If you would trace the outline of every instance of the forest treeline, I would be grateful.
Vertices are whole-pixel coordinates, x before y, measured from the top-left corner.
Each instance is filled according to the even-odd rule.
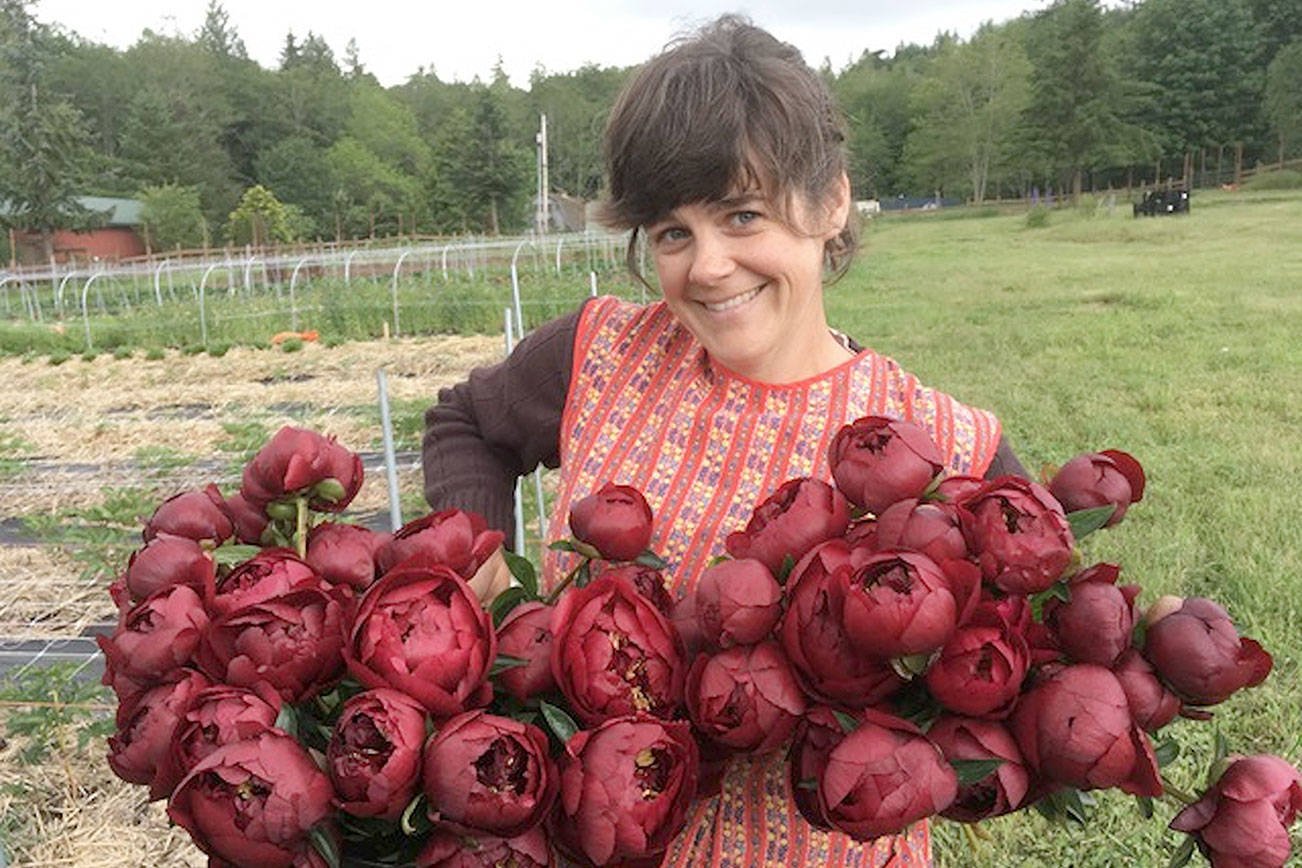
[[[143,201],[154,248],[240,242],[249,236],[338,239],[391,234],[518,231],[531,225],[535,190],[535,136],[540,112],[548,115],[550,189],[589,200],[602,192],[600,138],[608,107],[631,69],[585,65],[565,73],[536,68],[526,88],[514,87],[499,67],[488,81],[443,81],[434,70],[418,69],[402,84],[385,88],[369,73],[352,40],[339,53],[311,30],[287,33],[275,69],[250,60],[238,32],[217,0],[211,1],[203,26],[193,35],[144,31],[132,47],[118,50],[42,22],[30,0],[0,0],[0,195],[8,224],[43,232],[94,219],[76,206],[75,195],[131,196]],[[891,53],[870,50],[844,69],[822,68],[848,117],[853,183],[858,198],[937,194],[972,200],[1023,194],[1033,186],[1071,191],[1179,175],[1195,160],[1274,162],[1302,152],[1302,0],[1145,0],[1107,9],[1095,0],[1058,0],[1041,12],[983,26],[967,40],[941,33],[930,45],[902,44]]]

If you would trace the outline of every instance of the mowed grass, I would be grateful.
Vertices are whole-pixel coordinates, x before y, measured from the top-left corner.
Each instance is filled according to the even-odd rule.
[[[1143,586],[1145,603],[1164,593],[1210,596],[1228,608],[1245,634],[1258,638],[1274,656],[1275,670],[1264,686],[1241,693],[1217,709],[1213,724],[1181,722],[1167,728],[1186,750],[1167,773],[1190,789],[1201,780],[1215,731],[1224,733],[1236,753],[1278,752],[1296,764],[1302,756],[1302,685],[1298,684],[1302,629],[1302,516],[1297,487],[1302,478],[1302,195],[1226,193],[1196,194],[1190,216],[1135,220],[1124,205],[1112,213],[1054,211],[1046,228],[1028,228],[1021,214],[968,219],[886,218],[866,229],[863,257],[844,281],[828,291],[832,323],[905,366],[927,383],[997,413],[1016,452],[1032,471],[1083,452],[1116,447],[1133,453],[1148,470],[1149,491],[1118,528],[1085,541],[1085,556],[1122,565],[1122,580]],[[1182,837],[1164,829],[1175,807],[1160,807],[1152,820],[1142,820],[1133,799],[1111,792],[1101,798],[1089,828],[1058,828],[1029,813],[988,824],[993,838],[974,851],[956,825],[937,824],[937,853],[940,866],[1164,866]]]

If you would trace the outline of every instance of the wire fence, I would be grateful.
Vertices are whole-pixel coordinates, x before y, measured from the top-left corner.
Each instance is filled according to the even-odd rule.
[[[275,253],[247,250],[241,257],[225,251],[220,257],[168,259],[121,264],[0,272],[0,313],[5,327],[0,349],[11,352],[38,351],[100,352],[121,347],[171,346],[207,348],[222,344],[260,344],[276,334],[310,330],[341,339],[451,331],[497,331],[504,305],[514,309],[517,326],[529,327],[565,311],[595,287],[620,295],[645,292],[623,277],[627,235],[587,232],[555,236],[457,240],[398,246]]]

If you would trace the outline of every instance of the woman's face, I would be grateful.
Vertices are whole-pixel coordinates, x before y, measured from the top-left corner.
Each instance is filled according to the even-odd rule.
[[[828,202],[816,208],[798,196],[788,226],[775,206],[757,190],[743,191],[719,201],[685,204],[646,229],[664,298],[672,311],[719,363],[735,373],[766,383],[789,383],[819,374],[846,357],[829,333],[822,301],[822,275],[825,242],[836,236],[844,226],[849,204],[848,182],[844,178]]]

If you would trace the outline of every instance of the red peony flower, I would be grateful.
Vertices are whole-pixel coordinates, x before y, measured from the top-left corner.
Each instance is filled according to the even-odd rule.
[[[479,514],[454,510],[444,510],[427,515],[408,523],[394,533],[392,539],[378,550],[376,557],[377,572],[382,575],[400,563],[418,557],[429,563],[446,565],[468,581],[501,544],[505,536],[499,531],[488,529],[486,521]]]
[[[972,822],[1009,813],[1023,806],[1030,791],[1031,775],[1011,734],[1002,723],[943,714],[935,721],[927,732],[928,739],[939,748],[947,761],[965,760],[970,761],[997,760],[1001,763],[981,780],[960,786],[955,800],[941,815],[960,822]]]
[[[252,738],[274,726],[282,705],[280,697],[265,684],[259,684],[252,690],[216,684],[195,694],[177,724],[167,756],[168,770],[171,780],[169,791],[204,758],[223,745]]]
[[[981,566],[985,579],[1006,593],[1028,595],[1047,589],[1059,578],[1071,562],[1074,540],[1061,506],[1043,487],[1017,476],[1004,476],[991,481],[965,499],[960,506],[960,515],[969,546]]]
[[[955,582],[934,562],[924,555],[904,550],[883,550],[859,556],[852,554],[853,567],[837,571],[833,579],[842,597],[844,627],[851,644],[864,653],[880,660],[934,652],[941,647],[954,632],[960,615],[979,590],[980,580],[973,568],[966,583]]]
[[[1016,702],[1031,664],[1031,655],[1025,639],[1017,624],[1008,620],[1007,613],[988,603],[983,603],[974,614],[970,622],[955,633],[926,671],[925,682],[929,692],[945,708],[960,715],[1000,720],[1007,716]]]
[[[722,745],[741,751],[763,753],[778,747],[790,736],[805,709],[805,698],[779,645],[771,639],[756,645],[729,648],[711,656],[698,656],[687,677],[686,694],[690,717],[697,730]]]
[[[758,559],[724,560],[706,569],[699,578],[695,592],[696,614],[706,642],[715,647],[727,648],[736,645],[747,645],[762,641],[771,634],[781,614],[782,590],[769,570]]]
[[[831,540],[817,547],[796,565],[787,583],[787,604],[777,635],[804,689],[813,698],[855,708],[862,708],[880,701],[905,684],[886,662],[870,659],[852,646],[844,625],[844,593],[837,579],[838,573],[853,569],[854,560],[868,554],[860,549],[851,549],[839,540]]]
[[[95,638],[111,672],[142,681],[159,681],[170,672],[192,661],[201,638],[209,623],[209,617],[197,593],[189,585],[175,585],[158,591],[122,613],[114,633],[108,637],[100,636]]]
[[[1166,683],[1187,703],[1202,706],[1218,704],[1240,689],[1257,685],[1269,674],[1273,664],[1271,656],[1254,640],[1240,636],[1233,622],[1223,608],[1213,601],[1205,598],[1192,597],[1184,600],[1179,609],[1149,624],[1146,631],[1144,653]]]
[[[213,584],[206,590],[206,603],[215,614],[225,613],[259,603],[298,589],[328,589],[320,576],[292,550],[280,548],[267,548],[233,568],[230,572],[215,576]]]
[[[124,578],[132,600],[139,601],[156,592],[175,585],[186,585],[200,593],[212,579],[215,567],[213,559],[200,544],[189,538],[165,535],[156,537],[131,556]]]
[[[789,779],[788,784],[791,796],[805,821],[816,828],[827,830],[831,828],[820,806],[817,790],[831,750],[846,734],[831,706],[816,705],[808,708],[796,727],[788,756]]]
[[[1044,622],[1053,634],[1058,645],[1070,660],[1111,667],[1124,651],[1130,647],[1135,620],[1134,602],[1141,588],[1134,585],[1118,587],[1119,567],[1101,562],[1084,570],[1071,579],[1069,586],[1070,599],[1066,602],[1056,599],[1047,600],[1044,609]]]
[[[957,795],[957,776],[940,751],[909,721],[869,709],[863,712],[861,725],[830,749],[818,789],[820,807],[831,826],[861,841],[901,832],[911,823],[947,810]]]
[[[849,523],[849,507],[844,497],[833,487],[819,480],[803,477],[786,481],[773,494],[756,506],[744,530],[731,533],[726,537],[725,544],[728,553],[735,558],[751,558],[761,561],[775,576],[781,574],[785,560],[797,562],[815,545],[843,534]]]
[[[853,503],[879,516],[894,502],[920,496],[944,466],[943,457],[928,432],[914,423],[877,416],[866,416],[846,425],[835,436],[829,451],[829,463],[838,489]]]
[[[587,724],[641,711],[665,718],[673,716],[682,703],[685,669],[680,642],[671,622],[625,579],[608,573],[596,577],[586,587],[568,590],[559,600],[552,619],[552,667],[554,679],[578,717]]]
[[[1181,711],[1181,699],[1162,684],[1155,670],[1136,648],[1128,648],[1113,665],[1112,670],[1125,692],[1132,716],[1140,727],[1151,734],[1172,721]]]
[[[226,511],[225,502],[216,485],[210,484],[204,489],[186,492],[173,496],[162,503],[143,527],[143,540],[148,542],[161,534],[182,537],[196,541],[205,541],[218,546],[233,535],[234,528],[231,518]]]
[[[263,535],[270,521],[264,510],[265,505],[253,503],[246,499],[242,493],[238,491],[225,499],[225,508],[233,523],[235,537],[242,543],[250,545],[263,545]]]
[[[521,702],[529,698],[555,689],[556,685],[551,666],[551,651],[553,640],[550,626],[554,608],[537,601],[530,601],[517,606],[509,613],[498,629],[498,654],[528,660],[526,664],[502,670],[496,677],[498,683]]]
[[[1170,823],[1170,828],[1194,835],[1200,849],[1217,868],[1283,868],[1291,852],[1289,828],[1302,808],[1302,775],[1287,761],[1271,754],[1236,758],[1200,800],[1183,809]]]
[[[631,582],[634,588],[663,614],[672,620],[676,603],[670,595],[665,583],[665,576],[660,570],[638,564],[632,563],[602,569],[598,575],[613,575],[622,577]]]
[[[108,762],[114,773],[127,782],[150,785],[150,800],[166,798],[178,781],[171,771],[167,757],[177,725],[194,697],[211,683],[205,676],[195,670],[185,669],[174,672],[168,681],[146,689],[129,705],[119,704],[116,716],[117,732],[108,738]]]
[[[367,688],[391,687],[416,698],[434,717],[445,718],[490,702],[493,690],[486,680],[497,650],[492,620],[464,579],[449,567],[414,559],[389,570],[361,599],[344,655],[350,673]]]
[[[200,667],[218,681],[231,685],[251,688],[260,682],[268,684],[288,703],[302,702],[333,686],[343,674],[342,650],[346,625],[344,607],[333,595],[318,588],[300,588],[222,615],[213,621],[203,639],[198,654]]]
[[[592,546],[607,560],[620,561],[631,561],[648,548],[652,533],[653,513],[644,496],[636,488],[607,482],[596,492],[574,502],[569,513],[569,524],[575,539]]]
[[[476,833],[455,832],[436,827],[415,860],[415,868],[548,868],[551,864],[549,843],[545,832],[540,825],[514,838],[502,838]]]
[[[426,731],[426,713],[422,706],[404,693],[386,688],[377,688],[352,696],[342,707],[326,751],[326,771],[334,787],[335,803],[340,810],[358,817],[376,817],[395,822],[414,796],[420,780],[422,752]]]
[[[642,715],[611,718],[593,729],[579,732],[568,741],[561,771],[560,794],[553,820],[553,841],[571,853],[579,854],[593,865],[602,866],[646,858],[663,852],[683,827],[695,792],[699,769],[699,753],[686,722],[669,722]]]
[[[1104,526],[1113,526],[1122,520],[1129,505],[1142,499],[1145,483],[1145,475],[1141,465],[1129,454],[1116,450],[1106,450],[1099,453],[1081,454],[1067,461],[1048,483],[1049,490],[1067,512],[1112,505],[1115,510]]]
[[[376,532],[360,525],[327,522],[316,526],[308,534],[305,560],[323,580],[333,585],[345,585],[359,592],[369,588],[377,576],[376,560],[378,551],[392,540],[392,534]]]
[[[962,532],[957,509],[953,504],[942,502],[922,502],[915,498],[899,501],[886,508],[876,520],[873,547],[879,549],[905,549],[922,553],[938,564],[949,560],[966,558],[968,553],[966,540]]]
[[[169,801],[168,813],[172,820],[188,830],[198,847],[213,858],[238,865],[256,865],[260,868],[291,868],[311,850],[307,832],[330,815],[332,794],[330,782],[301,745],[286,734],[270,729],[251,739],[225,745],[202,760],[179,785]]]
[[[1109,670],[1092,663],[1042,669],[1040,680],[1021,698],[1011,716],[1011,729],[1029,766],[1053,781],[1084,790],[1117,787],[1132,795],[1156,797],[1162,794],[1156,762],[1147,734],[1134,723],[1123,687]]]
[[[548,737],[534,725],[474,709],[445,722],[429,740],[424,751],[422,785],[429,802],[429,817],[509,839],[537,826],[550,810],[557,791],[558,774],[549,755]]]
[[[262,507],[271,502],[283,500],[291,496],[307,496],[310,509],[323,512],[340,512],[347,506],[361,488],[364,474],[360,456],[335,442],[335,438],[324,436],[313,431],[286,426],[279,430],[245,467],[240,492],[248,503]]]

